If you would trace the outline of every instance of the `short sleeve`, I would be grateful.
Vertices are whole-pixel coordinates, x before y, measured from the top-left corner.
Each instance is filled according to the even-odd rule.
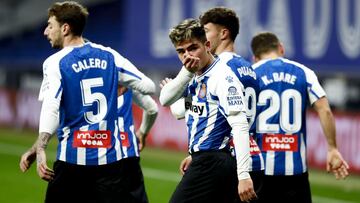
[[[310,71],[306,71],[307,86],[308,84],[307,90],[309,97],[310,103],[312,104],[319,99],[324,96],[326,96],[326,94],[324,90],[320,84],[316,75],[314,72],[309,70]]]

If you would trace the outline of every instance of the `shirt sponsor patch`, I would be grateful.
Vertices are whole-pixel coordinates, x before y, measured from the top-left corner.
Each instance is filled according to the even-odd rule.
[[[298,136],[296,135],[275,134],[263,134],[262,139],[262,150],[265,151],[294,151],[292,152],[298,151]]]
[[[192,116],[201,117],[205,117],[207,115],[207,111],[206,108],[205,103],[195,102],[185,101],[185,109],[190,111],[190,113]]]
[[[121,145],[124,147],[130,147],[129,137],[127,132],[120,132]]]
[[[109,130],[90,130],[88,131],[76,131],[74,132],[73,147],[96,148],[110,148],[111,146],[111,131]]]
[[[250,154],[252,155],[256,155],[261,153],[261,152],[256,142],[253,138],[254,137],[250,136],[250,141],[249,139],[250,143]]]
[[[227,99],[229,107],[230,106],[242,105],[243,104],[241,95],[238,92],[236,88],[237,87],[232,86],[228,88],[228,94]]]

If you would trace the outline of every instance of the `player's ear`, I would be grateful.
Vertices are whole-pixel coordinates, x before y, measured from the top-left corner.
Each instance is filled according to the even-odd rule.
[[[230,37],[229,34],[230,36],[230,31],[228,29],[224,28],[220,30],[221,41],[222,40],[223,40]]]
[[[65,23],[61,26],[61,30],[64,36],[66,36],[70,34],[71,33],[71,29],[69,25],[70,24]]]
[[[210,53],[211,48],[210,50],[211,44],[212,43],[208,40],[207,40],[204,45],[205,45],[206,51],[209,51]]]
[[[279,56],[284,56],[285,54],[285,49],[282,43],[280,43],[278,47],[278,53],[281,55]]]

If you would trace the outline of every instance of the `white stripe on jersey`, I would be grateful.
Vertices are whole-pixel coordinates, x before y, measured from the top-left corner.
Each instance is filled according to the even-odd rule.
[[[118,138],[119,136],[119,130],[118,126],[122,126],[120,125],[122,124],[117,124],[120,123],[120,118],[118,118],[119,120],[119,122],[115,120],[115,133],[113,134],[115,141],[115,149],[117,160],[119,160],[123,157],[122,156],[120,148],[120,142]],[[122,125],[123,126],[123,123]]]
[[[61,145],[60,148],[60,153],[59,160],[64,161],[65,163],[66,159],[66,155],[67,141],[69,137],[70,129],[67,127],[65,127],[62,129],[63,133],[63,139],[60,144]]]
[[[291,151],[286,151],[285,154],[285,163],[288,163],[285,166],[285,175],[293,175],[294,173],[294,167],[293,152]]]
[[[86,148],[82,147],[77,147],[77,164],[80,165],[86,165]],[[84,125],[86,126],[83,126],[78,130],[83,131],[88,131],[89,127],[89,125]]]
[[[107,148],[101,147],[99,147],[98,150],[98,164],[101,165],[107,164],[107,155],[106,157],[107,152]],[[99,130],[107,130],[107,121],[102,120],[102,121],[99,122]]]
[[[306,147],[304,138],[304,134],[302,132],[300,135],[300,153],[302,162],[303,170],[304,174],[307,170],[306,157]]]
[[[125,132],[125,129],[124,126],[125,128],[124,119],[123,117],[118,117],[119,127],[120,132]],[[121,145],[121,150],[119,145],[119,152],[125,153],[124,154],[123,158],[127,158],[128,157],[127,152],[127,148]]]
[[[266,156],[266,169],[265,174],[268,175],[273,175],[274,173],[275,157],[275,152],[273,151],[267,151]]]
[[[261,170],[264,170],[265,168],[265,164],[264,159],[262,155],[258,156],[260,157],[261,163]]]
[[[137,143],[136,136],[134,126],[135,125],[131,125],[130,128],[131,133],[132,131],[133,137],[132,135],[133,140],[132,140],[135,152],[135,154],[138,158],[139,156]]]
[[[224,137],[224,139],[220,147],[218,148],[221,149],[222,149],[226,147],[226,146],[229,142],[229,137]]]

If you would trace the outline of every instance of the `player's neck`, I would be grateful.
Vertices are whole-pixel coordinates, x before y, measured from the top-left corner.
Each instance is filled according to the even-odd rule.
[[[227,40],[229,41],[224,41],[216,48],[215,53],[217,55],[219,55],[224,52],[235,52],[234,43],[234,42]]]
[[[209,54],[208,60],[205,66],[196,72],[196,75],[200,76],[201,75],[209,68],[214,61],[215,59],[213,55]]]
[[[261,60],[271,59],[275,59],[283,56],[274,51],[272,51],[270,52],[261,54],[260,59]]]
[[[76,46],[80,46],[84,44],[84,41],[82,37],[80,36],[68,36],[64,38],[64,40],[63,47]]]

